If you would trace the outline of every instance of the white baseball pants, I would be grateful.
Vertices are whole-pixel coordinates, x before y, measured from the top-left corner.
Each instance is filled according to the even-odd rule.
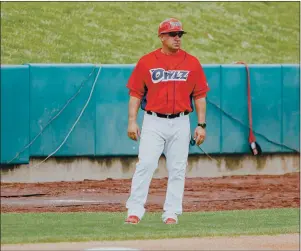
[[[170,217],[171,217],[177,220],[177,215],[182,214],[182,204],[184,191],[185,179],[190,138],[191,137],[189,115],[178,117],[173,119],[161,118],[154,115],[150,115],[145,113],[141,133],[139,148],[138,162],[136,165],[136,169],[132,180],[131,193],[126,205],[128,211],[128,215],[137,215],[141,220],[145,212],[144,206],[146,202],[150,184],[154,172],[158,166],[159,158],[163,152],[166,157],[166,161],[168,173],[168,183],[166,197],[164,205],[164,212],[162,216],[163,221]]]

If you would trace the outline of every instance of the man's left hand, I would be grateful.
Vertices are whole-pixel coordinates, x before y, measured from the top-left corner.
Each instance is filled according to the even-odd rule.
[[[205,140],[206,136],[206,130],[200,126],[199,126],[197,127],[196,128],[194,134],[194,139],[197,145],[198,145],[202,144]]]

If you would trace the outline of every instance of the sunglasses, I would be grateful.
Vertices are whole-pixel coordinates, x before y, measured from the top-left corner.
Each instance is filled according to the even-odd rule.
[[[163,34],[167,34],[171,37],[176,37],[178,35],[180,39],[185,33],[186,32],[180,31],[178,32],[171,32],[165,33]]]

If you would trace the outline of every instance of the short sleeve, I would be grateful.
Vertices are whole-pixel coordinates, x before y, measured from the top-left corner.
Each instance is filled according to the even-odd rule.
[[[136,97],[140,99],[143,97],[145,90],[144,85],[145,87],[144,74],[143,66],[140,60],[136,65],[128,81],[127,85],[126,85],[129,90],[129,95],[132,96]]]
[[[202,67],[200,63],[198,62],[196,69],[192,72],[192,76],[191,80],[194,85],[194,89],[193,90],[192,95],[194,99],[195,100],[206,97],[207,93],[210,89],[208,85],[206,77]]]

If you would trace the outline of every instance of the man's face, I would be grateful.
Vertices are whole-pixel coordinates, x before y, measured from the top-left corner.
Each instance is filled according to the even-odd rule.
[[[172,32],[161,34],[161,39],[163,46],[165,46],[171,50],[176,50],[180,49],[181,45],[181,38],[184,33],[185,32],[178,31],[176,32]]]

